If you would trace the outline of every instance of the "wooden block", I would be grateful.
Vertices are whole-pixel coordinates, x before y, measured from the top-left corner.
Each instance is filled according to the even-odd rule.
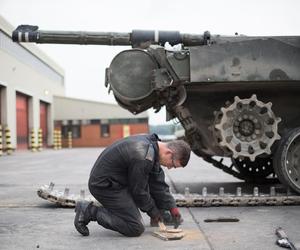
[[[158,223],[160,231],[163,232],[173,233],[177,233],[182,232],[182,229],[168,228],[166,227],[164,223],[159,221]]]
[[[167,229],[164,223],[160,221],[158,221],[158,223],[160,231],[162,231],[162,232],[166,230]]]
[[[185,234],[183,233],[182,229],[176,229],[172,228],[168,229],[162,222],[158,222],[158,223],[160,230],[161,231],[157,231],[153,232],[153,235],[163,240],[167,240],[165,241],[172,240],[179,240],[183,238]]]
[[[176,229],[172,228],[168,229],[168,228],[163,232],[172,233],[181,233],[184,231],[181,229]]]
[[[178,232],[174,233],[174,232],[171,233],[169,232],[155,231],[152,233],[154,236],[166,241],[173,240],[179,240],[183,238],[185,234],[182,232]]]

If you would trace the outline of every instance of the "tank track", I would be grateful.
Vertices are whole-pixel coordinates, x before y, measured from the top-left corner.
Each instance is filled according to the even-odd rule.
[[[200,207],[223,206],[277,206],[296,205],[300,205],[300,196],[289,192],[281,193],[276,192],[275,187],[270,187],[270,194],[260,193],[258,187],[254,187],[252,194],[243,194],[241,187],[238,187],[235,194],[229,194],[224,192],[224,188],[220,186],[218,194],[214,194],[208,193],[206,186],[202,190],[202,194],[190,193],[188,188],[186,186],[184,194],[172,193],[178,207]],[[38,196],[42,198],[58,205],[58,206],[71,208],[75,207],[76,202],[80,200],[84,200],[100,204],[90,195],[85,195],[85,191],[81,190],[79,195],[70,194],[68,187],[64,191],[54,190],[54,183],[51,182],[50,185],[42,185],[37,191]]]
[[[220,187],[218,194],[211,194],[207,193],[207,189],[205,186],[202,190],[202,194],[193,193],[189,193],[188,188],[186,188],[184,194],[173,194],[176,201],[177,207],[207,207],[230,206],[277,206],[296,205],[300,205],[300,196],[295,194],[288,193],[276,193],[275,187],[270,187],[270,194],[260,193],[258,187],[254,187],[252,194],[243,194],[241,188],[242,187],[238,187],[235,194],[224,193],[224,188]]]
[[[219,158],[221,159],[217,160],[211,157],[207,156],[208,157],[202,157],[205,161],[211,164],[215,167],[221,170],[226,173],[231,175],[237,178],[238,179],[251,182],[253,181],[253,177],[251,176],[247,176],[239,172],[235,169],[235,166],[232,162],[230,166],[228,166],[224,164],[223,163],[224,158]],[[258,182],[264,181],[262,182],[266,183],[273,183],[277,181],[277,179],[275,178],[261,178],[257,177],[255,180]]]
[[[80,190],[80,194],[76,195],[77,194],[70,194],[70,190],[69,188],[65,188],[63,192],[59,190],[54,189],[54,185],[56,185],[52,182],[48,185],[44,185],[37,189],[37,195],[41,198],[49,201],[63,207],[75,207],[77,201],[82,200],[91,201],[96,202],[92,195],[85,196],[85,190]]]
[[[245,177],[245,176],[234,169],[234,164],[232,164],[229,166],[223,164],[223,159],[225,158],[220,158],[220,160],[217,160],[213,158],[208,156],[209,157],[203,157],[203,158],[206,162],[210,163],[215,167],[219,169],[220,169],[226,173],[231,175],[241,180],[246,180],[244,179],[248,177]]]

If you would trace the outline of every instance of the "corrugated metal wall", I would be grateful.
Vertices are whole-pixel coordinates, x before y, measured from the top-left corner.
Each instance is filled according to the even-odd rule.
[[[17,149],[27,149],[28,147],[28,138],[29,134],[28,119],[28,98],[27,96],[17,92],[16,97],[16,111],[17,131]]]

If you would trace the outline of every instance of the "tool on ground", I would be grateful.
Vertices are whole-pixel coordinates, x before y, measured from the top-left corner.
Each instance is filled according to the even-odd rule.
[[[180,223],[180,218],[175,218],[174,221],[174,229],[177,229],[179,226],[181,222]]]
[[[166,241],[171,240],[179,240],[183,238],[185,234],[182,229],[168,228],[167,228],[163,222],[158,222],[159,227],[159,231],[155,231],[154,230],[153,235],[161,239]]]
[[[287,249],[297,250],[297,249],[291,241],[289,240],[287,235],[281,227],[280,227],[278,228],[277,228],[275,232],[278,237],[277,242],[276,240],[277,245],[279,245],[280,247],[289,248]]]
[[[219,218],[209,218],[204,220],[204,222],[209,222],[207,223],[214,222],[239,222],[239,219],[237,218],[231,218],[233,217],[229,218],[221,217]]]

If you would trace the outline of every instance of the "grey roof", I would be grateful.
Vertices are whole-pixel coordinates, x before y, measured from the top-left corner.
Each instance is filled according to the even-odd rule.
[[[128,111],[115,104],[104,103],[95,101],[74,98],[59,96],[54,96],[53,105],[54,103],[54,120],[82,120],[87,119],[85,120],[98,119],[109,119],[132,118],[148,118],[147,112],[143,112],[137,115],[134,115]]]

